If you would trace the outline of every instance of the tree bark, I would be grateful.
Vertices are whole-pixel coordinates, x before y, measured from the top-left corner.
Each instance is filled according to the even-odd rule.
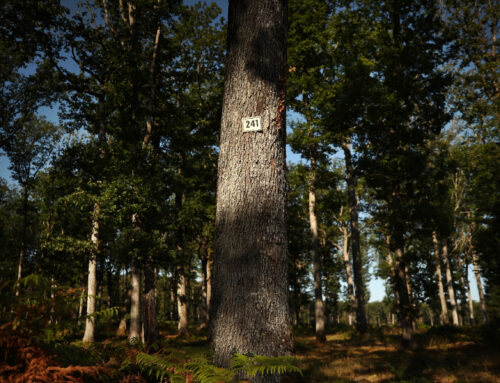
[[[212,277],[213,261],[210,249],[207,249],[207,255],[206,276],[206,299],[207,311],[208,319],[210,322],[210,311],[212,295]]]
[[[452,315],[452,322],[454,326],[459,326],[459,322],[457,305],[453,283],[450,264],[448,254],[448,248],[446,242],[442,246],[442,256],[445,267],[445,273],[447,286],[451,309]]]
[[[444,291],[444,287],[442,279],[441,261],[439,251],[439,243],[436,231],[433,231],[432,235],[434,248],[434,255],[437,281],[439,294],[441,309],[440,320],[440,324],[449,324],[448,312],[447,307],[446,299]]]
[[[363,278],[360,239],[359,221],[358,214],[358,201],[356,193],[357,180],[354,171],[351,152],[350,143],[346,143],[342,145],[344,153],[346,168],[346,177],[348,193],[348,201],[350,213],[351,237],[351,244],[353,259],[353,265],[355,289],[356,326],[357,330],[361,333],[365,333],[367,329],[365,297]]]
[[[144,338],[146,345],[151,345],[159,339],[159,332],[157,316],[157,304],[156,300],[157,278],[157,273],[155,269],[153,260],[151,256],[149,256],[144,269]]]
[[[200,244],[201,273],[201,294],[200,317],[200,329],[208,327],[209,319],[209,303],[208,296],[209,274],[209,257],[208,246],[206,238],[203,238]]]
[[[343,233],[343,248],[342,246],[343,261],[346,272],[347,278],[347,286],[349,303],[349,307],[348,322],[350,326],[353,325],[353,317],[355,306],[355,300],[354,285],[352,273],[351,263],[348,242],[349,244],[349,236],[348,232],[347,227],[344,226],[341,230]]]
[[[23,210],[23,215],[22,234],[19,254],[19,258],[17,274],[17,281],[19,282],[22,277],[22,271],[24,259],[26,251],[27,232],[28,220],[28,189],[27,185],[23,185],[23,204],[22,202]],[[19,289],[20,285],[16,285],[15,295],[18,296],[20,291]]]
[[[285,174],[285,117],[287,0],[262,1],[258,0],[241,1],[231,0],[229,4],[228,44],[226,67],[225,93],[223,103],[218,174],[215,251],[213,277],[213,294],[211,306],[211,338],[217,364],[228,368],[233,352],[272,356],[291,354],[294,349],[288,300],[287,265],[287,242],[285,212],[286,179]],[[260,116],[262,131],[242,133],[242,118]],[[253,378],[255,382],[279,381],[278,376]]]
[[[141,341],[141,329],[140,306],[140,271],[137,265],[137,261],[133,259],[131,265],[131,295],[130,320],[129,343],[137,343]]]
[[[87,313],[85,330],[83,338],[83,342],[86,343],[94,342],[95,330],[95,317],[90,315],[95,314],[96,306],[97,282],[97,261],[99,249],[99,242],[98,238],[99,234],[99,214],[100,208],[98,203],[94,203],[94,208],[92,224],[92,228],[91,241],[94,247],[89,260],[88,282],[87,293]]]
[[[475,319],[474,316],[474,308],[471,289],[468,274],[469,266],[468,262],[468,258],[466,258],[465,267],[465,279],[467,288],[468,300],[469,309],[468,311],[469,317],[469,321],[471,325],[474,324]]]
[[[480,304],[482,317],[482,323],[488,323],[488,317],[487,313],[485,300],[484,291],[481,279],[478,260],[477,253],[474,247],[472,247],[471,254],[476,281],[480,300]]]
[[[468,280],[466,284],[467,274],[467,269],[463,259],[459,253],[458,257],[459,275],[461,298],[461,307],[460,311],[461,321],[462,326],[465,322],[470,324],[470,314],[468,300],[467,290]]]
[[[187,283],[184,268],[183,266],[178,266],[177,273],[178,280],[177,281],[177,304],[179,320],[178,323],[178,335],[186,335],[189,333],[188,324],[187,287]]]
[[[399,320],[402,331],[403,346],[412,349],[416,348],[416,343],[414,337],[413,312],[407,284],[407,276],[405,270],[404,247],[404,242],[402,233],[398,232],[394,232],[394,242],[395,284],[395,288],[398,292],[399,300]]]
[[[311,237],[311,245],[313,264],[314,287],[315,299],[315,325],[316,341],[320,343],[326,342],[325,329],[325,312],[322,294],[322,282],[321,259],[319,251],[319,241],[317,217],[315,212],[316,196],[315,186],[316,176],[316,161],[314,149],[311,149],[311,153],[310,160],[311,164],[310,171],[309,194],[309,217]]]
[[[395,286],[396,274],[396,270],[394,257],[392,253],[391,246],[391,235],[387,235],[386,237],[387,251],[387,261],[389,268],[390,276],[393,283]],[[394,294],[397,308],[400,304],[399,292],[395,287],[394,289]],[[394,325],[394,316],[392,319],[392,325]]]

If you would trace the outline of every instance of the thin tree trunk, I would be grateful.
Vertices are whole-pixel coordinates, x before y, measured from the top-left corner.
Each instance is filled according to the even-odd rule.
[[[462,325],[466,322],[470,325],[470,306],[468,302],[467,288],[468,282],[466,284],[466,279],[468,279],[467,274],[467,268],[464,262],[462,257],[458,254],[458,262],[460,273],[459,279],[461,288],[461,309]]]
[[[414,336],[413,313],[413,307],[412,307],[408,290],[407,279],[405,269],[404,248],[403,235],[397,231],[394,235],[395,241],[394,240],[395,270],[395,287],[399,295],[399,314],[400,324],[402,331],[402,335],[403,345],[413,350],[416,346]]]
[[[476,281],[480,300],[480,304],[482,317],[482,323],[487,323],[488,321],[485,299],[483,287],[480,274],[479,265],[478,259],[476,251],[474,247],[472,247],[471,254]]]
[[[179,318],[178,327],[178,335],[185,335],[189,333],[188,324],[188,318],[187,295],[187,283],[185,274],[183,266],[179,266],[177,270],[178,281],[177,282],[177,309]]]
[[[436,273],[440,301],[441,309],[440,320],[440,324],[449,324],[449,322],[447,306],[443,283],[442,279],[441,262],[439,251],[439,243],[436,231],[433,231],[432,235],[434,248],[434,254]]]
[[[129,343],[137,343],[141,341],[141,334],[140,301],[140,271],[136,264],[137,260],[132,260],[131,267],[131,295],[130,320]]]
[[[18,268],[17,273],[17,281],[19,282],[22,277],[22,271],[24,259],[26,251],[26,243],[28,220],[28,188],[25,184],[23,187],[23,214],[22,235],[21,242],[20,246]],[[19,297],[19,285],[16,285],[15,295]]]
[[[177,288],[178,280],[177,269],[176,267],[174,272],[173,270],[170,287],[171,316],[171,320],[174,321],[178,319],[177,304]]]
[[[468,272],[469,270],[468,257],[467,257],[465,265],[465,278],[467,289],[468,299],[469,311],[468,309],[469,316],[469,320],[470,324],[474,324],[475,320],[474,313],[474,308],[471,289],[469,279]]]
[[[211,249],[207,248],[207,255],[206,276],[207,280],[206,283],[207,287],[206,288],[206,299],[207,311],[208,319],[210,322],[210,311],[212,295],[212,277],[213,261],[211,253]]]
[[[353,265],[355,289],[356,326],[357,330],[362,333],[367,331],[364,285],[363,281],[362,262],[360,240],[360,235],[358,213],[358,200],[356,194],[357,181],[352,162],[350,143],[346,143],[342,145],[344,153],[346,168],[346,177],[348,193],[348,201],[350,213],[351,237],[351,244],[353,259]]]
[[[159,332],[157,316],[156,287],[157,289],[157,274],[154,266],[152,257],[149,256],[144,269],[144,340],[147,345],[151,345],[159,339]]]
[[[209,318],[208,311],[209,302],[208,301],[208,273],[209,275],[208,266],[208,246],[206,238],[203,238],[200,244],[201,273],[201,294],[200,317],[200,324],[199,328],[202,329],[208,327]]]
[[[129,276],[128,269],[126,269],[125,274],[123,279],[124,281],[122,289],[121,300],[122,305],[121,309],[122,317],[116,332],[116,336],[123,336],[127,335],[127,318],[128,306],[130,303],[132,292],[132,287],[129,283]],[[120,280],[122,279],[120,276]]]
[[[391,279],[395,286],[396,274],[396,270],[394,257],[391,250],[391,235],[387,235],[386,237],[387,251],[387,260],[389,268],[390,274]],[[394,294],[397,308],[398,307],[400,306],[400,301],[399,292],[395,287],[394,290]],[[394,326],[394,319],[393,317],[392,323]]]
[[[83,338],[83,342],[86,343],[94,342],[95,330],[95,317],[91,315],[95,314],[96,306],[97,280],[97,261],[99,250],[99,242],[98,238],[99,234],[99,215],[100,207],[98,203],[94,203],[94,208],[92,224],[92,228],[91,241],[93,245],[93,250],[90,256],[89,263],[87,297],[87,313],[85,330]]]
[[[350,326],[353,325],[353,321],[355,304],[354,284],[353,280],[351,264],[349,249],[348,242],[349,244],[349,235],[347,231],[347,227],[343,227],[341,230],[343,233],[343,248],[342,246],[343,261],[346,272],[347,278],[347,285],[349,304],[348,302],[349,307],[348,322]]]
[[[459,326],[459,322],[458,315],[457,305],[453,283],[450,264],[448,254],[448,248],[446,242],[442,246],[442,256],[445,267],[445,273],[447,286],[451,309],[452,315],[452,322],[454,326]]]
[[[78,312],[78,321],[77,323],[79,328],[80,324],[81,318],[83,314],[83,306],[84,298],[86,290],[85,289],[83,285],[82,288],[81,286],[82,291],[80,295],[79,301]]]
[[[315,211],[316,197],[315,187],[316,173],[316,160],[313,148],[311,151],[312,154],[310,159],[311,163],[309,190],[309,215],[311,238],[314,283],[315,303],[315,323],[316,341],[322,343],[326,342],[325,329],[325,319],[324,304],[322,294],[322,284],[321,257],[319,251],[319,242],[317,216]]]
[[[233,352],[272,356],[291,354],[294,348],[288,300],[287,265],[287,242],[285,213],[286,205],[285,150],[286,64],[287,0],[252,0],[244,1],[230,0],[228,16],[228,40],[225,87],[222,116],[218,177],[213,292],[211,307],[211,338],[217,364],[228,367]],[[242,118],[258,116],[261,132],[242,132]],[[278,382],[279,377],[255,377],[252,382]]]

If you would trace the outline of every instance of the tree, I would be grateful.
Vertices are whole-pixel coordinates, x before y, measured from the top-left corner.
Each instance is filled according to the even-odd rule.
[[[28,1],[14,0],[6,0],[0,6],[0,111],[0,148],[3,148],[7,141],[17,134],[22,123],[17,121],[35,112],[42,106],[49,105],[56,94],[51,78],[50,58],[58,54],[58,45],[52,37],[52,32],[59,27],[63,10],[59,0]]]
[[[427,183],[426,174],[422,172],[429,157],[429,151],[426,144],[444,125],[448,118],[445,108],[445,93],[451,79],[439,69],[447,58],[446,41],[435,4],[430,0],[417,1],[390,1],[378,3],[371,13],[377,47],[376,60],[370,75],[378,82],[372,95],[373,99],[358,130],[360,143],[360,168],[378,203],[372,213],[381,222],[390,241],[389,246],[394,258],[394,284],[399,296],[399,318],[403,333],[404,345],[415,347],[413,335],[414,308],[408,287],[412,287],[407,272],[410,255],[406,252],[408,236],[420,221],[418,215],[422,202],[418,197],[419,186]],[[359,5],[365,8],[368,4],[363,2]]]
[[[287,2],[283,0],[264,1],[230,1],[228,19],[226,74],[220,140],[217,195],[214,273],[214,294],[212,298],[210,335],[217,364],[228,367],[233,352],[274,356],[292,353],[293,346],[288,299],[287,268],[287,246],[285,212],[286,181],[285,176],[285,100],[287,67],[286,54]],[[252,118],[262,131],[242,132],[242,118]],[[255,381],[276,381],[279,379],[262,377]]]
[[[22,214],[23,220],[21,236],[19,246],[19,260],[17,274],[17,280],[21,279],[22,273],[23,261],[26,255],[27,245],[26,241],[29,222],[29,198],[39,173],[42,169],[49,161],[53,152],[57,145],[60,134],[59,128],[53,124],[48,122],[33,115],[28,115],[23,119],[19,119],[17,122],[20,126],[16,128],[17,132],[16,136],[11,136],[6,145],[5,149],[11,163],[10,169],[14,178],[19,184],[22,190]]]
[[[324,153],[327,146],[316,116],[316,93],[320,88],[320,84],[323,79],[322,69],[324,62],[324,55],[326,40],[326,28],[329,12],[329,6],[324,1],[291,1],[290,5],[289,52],[288,63],[290,70],[288,96],[290,100],[289,104],[292,109],[302,114],[305,120],[303,123],[297,122],[290,141],[293,150],[303,155],[309,162],[308,183],[309,221],[311,240],[311,247],[314,271],[315,315],[315,322],[316,340],[322,343],[326,342],[325,331],[325,309],[323,300],[322,277],[316,198],[317,167],[320,166],[319,162],[326,159]]]

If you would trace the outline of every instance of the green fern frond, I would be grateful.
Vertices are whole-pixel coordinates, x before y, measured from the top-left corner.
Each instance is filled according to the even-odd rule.
[[[85,317],[93,317],[102,319],[106,320],[111,318],[114,316],[118,315],[120,307],[116,306],[115,307],[107,308],[88,315]]]
[[[142,372],[150,376],[151,377],[155,377],[158,381],[162,381],[167,377],[170,382],[185,382],[185,378],[175,373],[175,365],[167,359],[158,354],[148,354],[143,352],[139,352],[136,357],[136,364]]]
[[[228,369],[217,367],[205,359],[196,359],[184,364],[185,369],[193,374],[194,382],[199,383],[208,383],[231,382],[235,378],[236,373]]]
[[[294,373],[299,373],[302,377],[302,371],[297,365],[297,359],[292,356],[286,356],[270,357],[255,355],[244,355],[235,353],[232,358],[231,365],[231,370],[238,372],[245,372],[250,377],[254,377],[257,375],[277,374]]]

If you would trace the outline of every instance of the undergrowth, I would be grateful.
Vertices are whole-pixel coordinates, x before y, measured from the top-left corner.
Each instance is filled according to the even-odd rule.
[[[54,286],[50,280],[40,275],[30,275],[17,282],[8,282],[0,286],[0,371],[0,381],[9,383],[40,382],[65,382],[74,383],[97,382],[142,383],[159,382],[178,383],[182,382],[205,383],[238,382],[239,376],[252,377],[258,375],[292,373],[301,373],[294,357],[268,357],[234,354],[230,368],[226,369],[217,367],[210,362],[210,358],[198,357],[199,351],[207,341],[200,339],[193,344],[183,343],[182,339],[172,340],[168,343],[152,345],[146,348],[140,343],[130,346],[126,339],[114,338],[86,345],[80,341],[82,320],[78,321],[76,308],[82,291],[71,287]],[[112,307],[93,314],[102,326],[119,313],[118,308]]]

